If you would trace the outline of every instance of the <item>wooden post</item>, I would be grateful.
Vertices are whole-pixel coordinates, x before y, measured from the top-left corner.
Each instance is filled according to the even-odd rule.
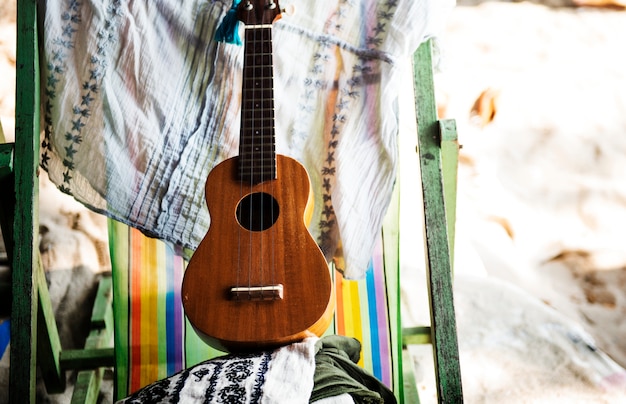
[[[37,285],[33,269],[37,266],[38,236],[38,186],[37,171],[39,151],[39,85],[37,28],[37,0],[17,0],[17,40],[16,73],[15,160],[15,206],[13,240],[12,290],[10,391],[8,400],[12,403],[35,402],[37,310]]]
[[[450,246],[448,238],[448,226],[444,196],[441,150],[441,135],[436,106],[433,94],[434,90],[431,41],[427,41],[420,46],[414,56],[414,72],[418,134],[419,161],[422,183],[424,210],[428,284],[431,313],[431,339],[433,350],[439,402],[459,403],[463,401],[452,287]]]

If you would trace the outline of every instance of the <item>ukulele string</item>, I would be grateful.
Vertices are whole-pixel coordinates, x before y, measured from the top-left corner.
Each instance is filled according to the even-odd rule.
[[[250,30],[246,27],[244,33],[245,41],[242,85],[243,83],[242,100],[242,108],[241,112],[242,116],[240,141],[244,143],[240,146],[240,205],[244,198],[247,194],[248,199],[248,203],[240,206],[239,217],[239,236],[237,286],[241,286],[240,275],[246,275],[244,281],[249,289],[251,285],[252,261],[252,238],[251,229],[253,225],[253,219],[252,215],[254,206],[254,199],[251,194],[253,185],[253,148],[254,132],[255,128],[254,123],[254,104],[256,101],[254,97],[254,87],[250,88],[249,81],[249,73],[251,68],[254,73],[254,63],[250,63],[254,56],[253,47],[254,43],[251,39],[250,35]],[[248,234],[247,251],[243,251],[243,238],[244,227],[248,227]],[[244,183],[248,181],[248,189],[244,191]],[[248,256],[246,260],[242,261],[244,252]],[[251,298],[250,290],[247,298]],[[248,267],[244,268],[245,263]],[[246,226],[242,225],[247,222]],[[248,170],[247,174],[244,170]]]
[[[251,159],[250,166],[250,194],[252,194],[255,181],[255,165],[257,158],[255,154],[256,148],[256,143],[258,131],[256,119],[258,101],[255,84],[257,79],[256,77],[257,45],[257,28],[251,28],[253,36],[252,41],[252,55],[251,59],[252,77],[252,84],[251,97],[252,101],[251,122],[252,133],[250,148],[251,153],[250,154]],[[254,232],[253,218],[256,206],[255,205],[258,201],[252,196],[250,207],[249,216],[249,222],[252,228],[249,232],[249,257],[248,280],[248,286],[251,287],[252,285],[251,277],[253,272],[253,230]]]
[[[268,69],[270,73],[267,78],[268,90],[271,90],[270,110],[268,111],[269,119],[268,118],[270,140],[269,144],[270,150],[270,171],[272,195],[275,195],[276,163],[277,165],[275,147],[275,127],[274,104],[275,96],[274,98],[273,76],[274,72],[273,65],[273,57],[272,28],[271,26],[267,28],[267,47]],[[276,247],[275,240],[275,227],[272,225],[270,234],[271,252],[271,262],[270,266],[271,284],[275,284],[276,258],[275,251]],[[275,203],[271,203],[271,220],[275,221],[277,212],[274,211],[275,207]],[[276,299],[275,294],[273,299]]]
[[[245,151],[245,142],[246,134],[244,130],[245,115],[247,107],[246,106],[246,88],[245,84],[246,54],[244,47],[244,57],[242,77],[241,111],[240,128],[240,139],[238,163],[239,194],[239,198],[238,207],[236,211],[236,218],[239,224],[238,228],[237,257],[236,284],[237,289],[241,286],[240,280],[242,271],[242,227],[243,215],[241,202],[244,195],[244,185],[245,177],[244,173]],[[247,42],[244,30],[244,43]],[[240,297],[237,294],[237,299]]]
[[[236,219],[239,225],[237,235],[237,258],[236,281],[236,287],[239,288],[241,286],[240,277],[242,270],[242,228],[241,224],[243,219],[241,208],[241,201],[243,197],[243,188],[244,182],[243,167],[245,156],[244,150],[245,140],[244,124],[246,107],[245,102],[246,98],[245,94],[246,90],[244,82],[246,65],[245,58],[245,47],[244,49],[244,58],[242,70],[242,81],[240,129],[238,165],[237,165],[239,185],[239,200],[236,211]],[[244,44],[247,42],[244,30]],[[236,295],[237,300],[240,295]]]
[[[265,26],[260,29],[261,37],[261,44],[260,48],[262,65],[259,70],[260,76],[260,90],[263,99],[261,113],[261,136],[262,166],[261,171],[265,179],[269,180],[271,198],[262,198],[262,203],[270,203],[268,207],[262,206],[262,213],[269,207],[269,215],[267,218],[262,214],[263,220],[269,219],[270,223],[267,223],[268,229],[264,232],[269,238],[265,247],[269,249],[270,254],[268,262],[263,263],[262,280],[261,284],[263,287],[263,277],[268,267],[269,283],[271,285],[275,284],[275,228],[273,225],[276,219],[275,205],[273,200],[273,196],[275,191],[275,168],[274,117],[273,80],[272,35],[272,30],[271,26]],[[265,230],[265,222],[261,227]]]
[[[263,37],[262,28],[254,28],[254,38],[255,66],[253,75],[254,77],[254,84],[255,97],[258,101],[258,111],[255,111],[255,125],[258,118],[258,125],[254,134],[258,136],[256,140],[255,149],[258,154],[254,160],[258,163],[257,172],[261,185],[264,181],[264,157],[262,148],[263,144],[263,132],[264,128],[263,113],[265,99],[263,97],[263,86],[261,86],[263,75],[260,71],[263,66]],[[263,264],[264,251],[263,247],[264,211],[264,196],[260,193],[258,214],[260,222],[258,232],[259,230],[259,286],[263,286],[264,262]],[[262,39],[259,42],[259,33]]]

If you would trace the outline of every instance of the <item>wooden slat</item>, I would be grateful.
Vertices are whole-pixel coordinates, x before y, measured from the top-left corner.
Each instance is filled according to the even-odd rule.
[[[37,292],[35,276],[33,270],[37,264],[37,251],[38,229],[37,219],[38,205],[38,193],[37,170],[39,151],[39,89],[38,48],[36,32],[37,22],[37,0],[17,0],[16,106],[15,127],[16,138],[15,147],[15,191],[17,209],[14,216],[14,245],[12,282],[11,343],[10,385],[9,402],[16,403],[35,402],[37,306]]]
[[[104,373],[104,367],[115,367],[115,353],[113,348],[107,348],[112,341],[113,327],[112,298],[112,280],[110,276],[105,276],[100,281],[91,316],[91,330],[85,345],[85,349],[79,350],[66,350],[61,353],[61,367],[81,370],[77,376],[71,402],[73,404],[98,402],[100,387]]]
[[[415,370],[413,367],[413,362],[410,354],[407,349],[402,351],[403,361],[403,383],[404,383],[402,391],[401,402],[405,404],[420,404],[419,394],[415,377]]]
[[[112,293],[112,277],[110,276],[104,276],[99,282],[97,294],[92,311],[91,324],[91,329],[100,328],[105,328],[109,330],[113,330]]]
[[[427,41],[420,46],[414,56],[414,72],[418,134],[419,160],[423,192],[428,282],[431,311],[431,328],[438,396],[440,402],[451,402],[458,403],[463,402],[452,288],[450,250],[448,241],[446,213],[444,199],[441,151],[441,138],[434,96],[434,86],[432,68],[432,55],[431,42]]]
[[[71,404],[76,404],[97,403],[99,398],[100,388],[101,382],[103,378],[105,369],[103,368],[99,368],[89,371],[82,371],[78,373],[74,390],[72,395]]]
[[[115,365],[114,352],[114,348],[101,348],[110,342],[110,332],[105,330],[92,330],[89,335],[84,349],[67,349],[62,351],[60,355],[60,361],[62,369],[85,370],[101,367],[111,367]]]
[[[60,362],[61,344],[51,303],[46,280],[40,260],[38,259],[33,275],[37,281],[38,299],[39,303],[38,307],[37,358],[37,362],[39,367],[48,393],[52,394],[64,392],[66,385],[66,378],[64,373],[61,368]]]
[[[432,332],[431,327],[423,326],[419,327],[411,327],[403,328],[403,343],[405,346],[410,345],[432,344]]]
[[[455,231],[456,217],[457,182],[459,146],[458,137],[456,126],[456,121],[452,119],[439,120],[439,125],[441,140],[442,165],[444,196],[448,234],[449,248],[451,260],[450,266],[453,274],[454,272]]]

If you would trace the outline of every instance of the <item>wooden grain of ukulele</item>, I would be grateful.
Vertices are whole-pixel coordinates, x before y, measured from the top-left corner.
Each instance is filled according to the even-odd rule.
[[[237,16],[245,25],[243,80],[239,155],[224,161],[211,170],[206,182],[206,200],[211,218],[209,230],[190,260],[182,285],[182,298],[186,315],[198,334],[210,345],[226,351],[243,351],[275,347],[299,341],[310,335],[320,336],[330,324],[334,308],[333,288],[327,263],[319,247],[308,231],[305,222],[306,212],[312,202],[309,178],[304,167],[294,159],[275,153],[272,47],[272,23],[281,15],[276,1],[244,1],[238,7]]]

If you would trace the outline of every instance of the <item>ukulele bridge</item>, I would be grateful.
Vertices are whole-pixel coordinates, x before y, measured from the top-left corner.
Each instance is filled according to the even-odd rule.
[[[254,301],[263,300],[277,300],[283,298],[283,284],[278,284],[276,285],[261,286],[241,287],[232,287],[230,290],[230,296],[231,300],[256,300]]]

